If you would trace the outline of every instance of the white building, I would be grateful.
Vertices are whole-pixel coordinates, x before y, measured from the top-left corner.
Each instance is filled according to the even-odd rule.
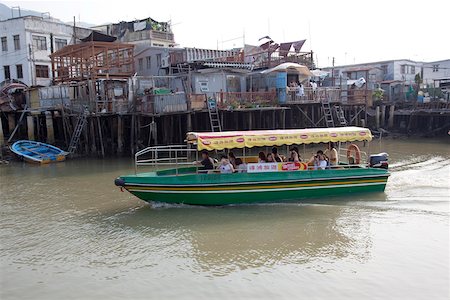
[[[84,38],[90,34],[91,30],[83,28],[70,26],[55,19],[32,16],[25,16],[16,18],[0,21],[0,82],[9,79],[16,79],[24,83],[29,86],[35,86],[39,85],[46,86],[50,85],[52,80],[50,54],[73,42],[75,33],[76,39]]]
[[[428,62],[423,64],[423,83],[429,85],[434,85],[435,81],[439,84],[439,81],[445,80],[449,80],[450,78],[450,59],[445,60],[431,62]]]

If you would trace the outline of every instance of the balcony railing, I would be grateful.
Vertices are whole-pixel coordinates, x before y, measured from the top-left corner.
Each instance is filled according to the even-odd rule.
[[[298,88],[290,88],[287,92],[287,104],[308,103],[319,103],[325,100],[329,100],[331,102],[337,102],[341,101],[341,89],[337,88],[327,88],[319,87],[315,89],[311,87],[305,87],[303,95],[297,91]]]
[[[174,94],[158,95],[147,95],[143,97],[138,104],[137,111],[144,113],[155,114],[163,114],[168,113],[183,112],[187,111],[187,106],[186,95],[183,93],[172,93]]]
[[[277,104],[277,96],[275,91],[270,92],[220,92],[216,93],[215,97],[218,103],[220,108],[226,108],[230,107],[232,108],[258,106],[273,106]]]

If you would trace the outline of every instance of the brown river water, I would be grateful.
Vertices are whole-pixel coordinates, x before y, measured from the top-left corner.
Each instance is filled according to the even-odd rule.
[[[294,203],[219,207],[197,207],[155,204],[149,205],[115,187],[112,180],[119,175],[133,173],[132,161],[128,159],[78,159],[45,166],[39,166],[16,162],[1,166],[0,239],[0,299],[449,299],[450,138],[442,140],[386,140],[372,143],[372,152],[385,149],[390,155],[391,175],[385,193],[363,194],[317,199]]]

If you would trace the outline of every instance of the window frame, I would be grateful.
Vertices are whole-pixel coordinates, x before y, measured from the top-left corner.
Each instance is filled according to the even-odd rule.
[[[147,69],[151,69],[151,56],[147,56],[146,59],[146,67]]]
[[[22,64],[17,64],[16,66],[16,70],[17,78],[19,79],[23,79],[23,68]],[[22,76],[19,76],[19,72],[20,74]],[[20,69],[20,73],[19,71]]]
[[[44,51],[48,50],[47,43],[47,38],[46,36],[34,35],[32,37],[32,41],[33,47],[34,49],[40,51]]]
[[[3,66],[4,72],[4,79],[6,80],[10,80],[11,78],[11,70],[9,65],[5,65]]]
[[[35,70],[36,78],[50,78],[49,75],[49,66],[47,65],[35,65]],[[41,76],[41,75],[45,75],[46,76]]]
[[[57,51],[65,47],[68,43],[67,39],[55,38],[54,40],[55,46],[55,50]]]
[[[2,52],[6,52],[8,51],[7,38],[8,37],[5,36],[1,37],[1,42]]]
[[[19,50],[21,49],[20,44],[20,36],[18,33],[17,35],[13,35],[13,40],[14,48],[15,50]]]

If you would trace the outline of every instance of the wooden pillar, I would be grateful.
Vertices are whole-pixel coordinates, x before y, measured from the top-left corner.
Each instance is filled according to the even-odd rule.
[[[117,118],[118,118],[117,137],[117,150],[118,154],[122,154],[123,152],[123,147],[124,143],[123,136],[123,120],[122,116],[118,115]]]
[[[35,139],[35,134],[34,121],[34,117],[32,115],[28,115],[30,116],[27,116],[27,127],[28,139],[34,141]]]
[[[93,117],[89,118],[89,128],[91,136],[91,150],[90,150],[92,154],[96,153],[97,149],[96,148],[96,143],[95,126],[93,121]]]
[[[376,127],[377,129],[380,128],[380,107],[378,106],[377,105],[375,115]]]
[[[189,113],[187,115],[187,131],[189,132],[193,130],[192,127],[192,115],[193,114]]]
[[[281,110],[281,114],[282,116],[281,115],[282,121],[282,129],[285,129],[286,127],[286,112],[283,108],[283,110]]]
[[[252,111],[249,111],[248,116],[248,130],[252,130],[253,125],[252,122]]]
[[[50,111],[46,111],[45,114],[46,120],[47,138],[47,143],[52,144],[56,143],[55,142],[54,131],[52,114]]]
[[[385,125],[386,108],[386,107],[387,106],[383,105],[381,107],[381,127],[384,127]]]
[[[3,127],[1,117],[0,115],[0,147],[5,145],[5,141]]]
[[[13,113],[9,113],[8,116],[8,122],[9,132],[10,136],[12,134],[14,130],[16,125],[15,115],[14,111]]]
[[[390,107],[389,113],[388,126],[389,128],[393,128],[394,126],[394,117],[395,105],[392,104]]]

